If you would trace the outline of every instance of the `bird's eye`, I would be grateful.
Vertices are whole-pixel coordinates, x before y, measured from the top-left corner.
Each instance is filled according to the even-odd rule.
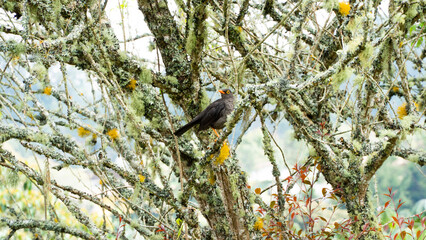
[[[230,91],[228,90],[227,89],[226,94],[230,94]]]

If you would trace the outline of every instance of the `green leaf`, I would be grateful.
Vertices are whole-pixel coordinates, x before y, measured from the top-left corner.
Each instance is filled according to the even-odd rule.
[[[423,41],[423,37],[420,37],[418,41],[417,42],[416,46],[417,48],[420,47]]]
[[[410,27],[409,30],[409,35],[411,35],[414,30],[415,30],[417,26],[415,25],[414,25]]]
[[[179,240],[182,232],[183,225],[183,221],[179,218],[175,220],[177,221],[176,222],[179,226],[180,224],[180,227],[178,231],[178,234],[176,240]]]

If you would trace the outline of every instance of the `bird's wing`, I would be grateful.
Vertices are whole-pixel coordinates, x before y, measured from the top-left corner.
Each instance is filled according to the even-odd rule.
[[[199,114],[200,118],[199,126],[199,130],[204,130],[208,128],[222,116],[225,109],[225,103],[220,99],[218,100],[217,100],[211,104],[204,110]]]

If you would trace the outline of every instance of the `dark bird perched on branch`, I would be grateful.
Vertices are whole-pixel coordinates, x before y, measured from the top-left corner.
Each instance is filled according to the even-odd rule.
[[[234,105],[234,98],[232,92],[228,89],[218,90],[221,94],[221,99],[216,100],[200,113],[193,119],[188,123],[179,129],[174,133],[176,136],[180,136],[194,126],[194,125],[199,124],[198,130],[204,130],[210,127],[212,127],[216,134],[218,135],[215,129],[220,129],[224,128],[228,115],[233,111]]]

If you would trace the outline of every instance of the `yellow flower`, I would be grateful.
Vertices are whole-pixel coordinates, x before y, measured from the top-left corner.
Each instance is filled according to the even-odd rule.
[[[27,113],[28,117],[34,121],[34,115],[31,113]]]
[[[116,138],[119,138],[120,135],[118,129],[115,128],[110,130],[107,132],[107,134],[112,140],[118,139]]]
[[[144,176],[139,174],[139,179],[141,183],[145,182],[145,178],[147,177]]]
[[[398,118],[402,120],[404,117],[408,115],[407,110],[407,104],[406,102],[404,103],[397,108],[397,112]],[[416,108],[418,112],[420,109],[419,105],[416,103],[414,103],[414,104]]]
[[[99,180],[99,184],[102,185],[103,185],[103,184],[102,180]]]
[[[392,91],[396,93],[397,92],[399,91],[399,87],[395,86],[393,88],[392,86]]]
[[[91,133],[90,131],[85,129],[86,128],[80,127],[77,129],[78,135],[78,136],[83,137],[89,136]]]
[[[217,165],[220,165],[229,157],[230,153],[230,149],[228,143],[225,141],[223,144],[222,148],[220,149],[220,153],[215,162],[213,162]]]
[[[126,86],[126,88],[131,89],[129,90],[134,90],[136,87],[136,82],[137,82],[136,80],[132,78]]]
[[[350,5],[348,2],[339,2],[339,11],[341,15],[342,13],[342,16],[345,16],[349,14],[351,6]]]
[[[45,87],[43,93],[47,95],[51,95],[52,87]]]
[[[12,59],[12,65],[15,66],[16,66],[20,58],[20,56],[14,56]]]
[[[257,218],[257,219],[253,227],[254,227],[255,230],[261,230],[263,228],[264,224],[264,220],[262,218],[258,217]]]

